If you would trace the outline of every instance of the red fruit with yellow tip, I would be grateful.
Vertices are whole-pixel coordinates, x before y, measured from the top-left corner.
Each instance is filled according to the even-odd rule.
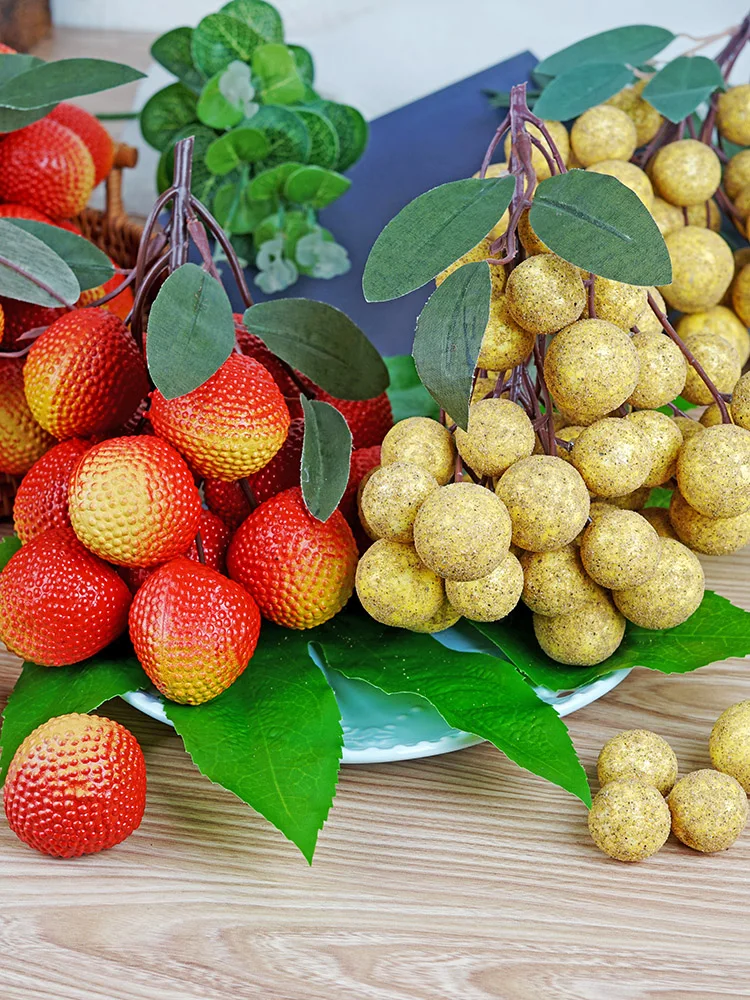
[[[240,525],[230,544],[227,561],[230,576],[244,586],[255,600],[264,617],[280,625],[297,629],[311,628],[328,620],[341,610],[351,596],[357,562],[357,547],[350,528],[340,511],[336,510],[326,522],[320,522],[310,514],[304,504],[300,488],[296,487],[282,492],[264,502]]]
[[[17,218],[44,223],[50,225],[55,225],[54,221],[44,213],[37,210],[29,206],[10,203],[0,204],[0,218]]]
[[[111,171],[114,158],[114,144],[110,135],[98,119],[82,108],[66,102],[60,102],[46,117],[69,129],[81,139],[91,155],[94,166],[94,186],[98,185]]]
[[[144,361],[128,329],[118,317],[100,308],[73,309],[54,321],[31,347],[24,368],[25,390],[30,409],[39,423],[57,438],[84,437],[106,433],[124,423],[132,416],[150,389]]]
[[[0,638],[10,650],[22,658],[46,666],[61,666],[79,662],[99,652],[117,638],[126,628],[131,595],[115,570],[85,548],[70,528],[62,527],[48,530],[25,544],[11,558],[0,575]]]
[[[168,698],[179,703],[197,705],[213,699],[229,687],[244,671],[255,650],[260,628],[260,614],[251,596],[239,585],[206,566],[183,557],[172,560],[154,572],[138,591],[130,611],[130,635],[137,657],[154,685]]]
[[[42,428],[31,413],[24,392],[23,359],[9,358],[0,358],[0,472],[15,475],[25,474],[40,457],[55,443],[54,438]]]
[[[80,458],[91,446],[90,442],[79,439],[70,439],[54,446],[35,463],[23,479],[16,493],[13,511],[15,532],[24,544],[51,528],[70,527],[68,508],[69,486],[71,475]]]
[[[144,813],[146,797],[146,768],[142,751],[134,736],[118,723],[102,717],[72,713],[51,719],[35,729],[18,748],[10,764],[3,794],[5,811],[11,830],[28,846],[53,857],[68,858],[95,853],[119,844],[138,828]]]
[[[66,312],[65,308],[46,307],[0,296],[0,303],[4,316],[2,339],[1,343],[4,350],[17,350],[24,346],[28,346],[28,342],[21,340],[21,335],[29,331],[47,327]]]
[[[275,355],[256,334],[251,333],[245,325],[241,314],[234,314],[236,340],[242,354],[253,358],[263,365],[272,375],[284,397],[289,401],[295,402],[299,408],[298,400],[300,393],[300,387],[293,379],[284,363]],[[300,406],[300,414],[295,412],[294,416],[302,415]]]

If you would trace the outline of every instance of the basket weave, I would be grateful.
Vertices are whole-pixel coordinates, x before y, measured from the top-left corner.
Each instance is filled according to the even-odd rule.
[[[122,170],[136,166],[139,152],[134,147],[116,143],[112,170],[106,179],[106,199],[104,212],[87,207],[75,220],[80,227],[82,234],[110,256],[117,266],[131,269],[135,264],[143,226],[129,218],[124,209],[122,199]],[[15,494],[22,477],[0,472],[0,521],[11,517]]]

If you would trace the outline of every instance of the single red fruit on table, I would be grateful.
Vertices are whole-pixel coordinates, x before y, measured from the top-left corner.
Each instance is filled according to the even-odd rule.
[[[142,751],[134,736],[120,724],[105,718],[74,713],[53,718],[35,729],[23,742],[12,759],[4,789],[4,807],[11,830],[27,845],[47,855],[68,858],[94,853],[119,844],[139,827],[144,813],[146,796],[146,768]]]
[[[394,424],[390,401],[386,393],[368,400],[347,400],[334,397],[301,374],[301,380],[316,399],[330,404],[344,416],[352,434],[352,446],[355,450],[381,444],[384,437]]]
[[[53,447],[38,460],[24,477],[16,493],[13,511],[15,532],[24,544],[51,528],[70,527],[68,508],[69,484],[72,472],[81,456],[91,447],[91,443],[80,439],[69,439]]]
[[[114,158],[114,144],[110,135],[101,123],[91,114],[82,108],[66,102],[62,102],[52,109],[46,117],[68,128],[82,140],[91,155],[94,165],[94,186],[98,185],[111,171]]]
[[[41,427],[31,413],[24,392],[23,369],[23,359],[0,358],[0,472],[22,476],[55,443],[54,438]]]
[[[130,333],[120,318],[100,308],[73,309],[56,320],[31,346],[24,368],[25,390],[30,409],[39,423],[57,438],[84,437],[106,433],[129,419],[150,390],[144,360]]]
[[[21,340],[20,335],[28,331],[37,330],[48,326],[67,311],[65,308],[45,307],[8,298],[0,297],[0,303],[4,316],[4,324],[1,345],[4,350],[16,350],[29,344]]]
[[[336,510],[326,522],[317,521],[305,508],[300,488],[296,487],[278,494],[263,503],[240,525],[230,544],[227,561],[230,576],[245,587],[257,603],[264,617],[280,625],[297,629],[311,628],[328,620],[341,610],[351,596],[358,556],[356,544],[350,528],[340,511]]]
[[[130,614],[130,635],[136,654],[146,673],[162,694],[177,703],[197,705],[213,699],[229,687],[244,671],[255,650],[260,628],[260,614],[251,596],[239,585],[207,567],[183,557],[172,560],[154,572],[139,590],[133,601]]]
[[[168,443],[155,437],[145,435],[110,439],[96,445],[81,457],[70,479],[69,512],[73,530],[86,547],[107,561],[117,565],[143,567],[154,566],[184,553],[193,541],[200,521],[202,505],[190,471],[182,458]]]
[[[81,138],[68,128],[46,117],[20,130],[6,134],[0,142],[0,200],[28,205],[54,218],[69,218],[78,214],[85,208],[94,185],[95,169],[92,156]]]
[[[25,544],[13,555],[0,575],[0,638],[12,653],[43,666],[62,666],[79,662],[95,654],[117,638],[126,628],[131,595],[116,571],[86,549],[77,538],[71,528],[60,527],[48,530]]]

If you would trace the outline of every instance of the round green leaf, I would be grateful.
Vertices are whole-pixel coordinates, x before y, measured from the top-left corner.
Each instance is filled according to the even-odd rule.
[[[270,105],[260,107],[257,113],[247,120],[246,124],[253,128],[259,129],[265,133],[270,145],[270,149],[264,160],[265,165],[269,167],[287,163],[290,161],[307,162],[311,147],[310,137],[304,121],[295,111],[285,107]]]
[[[159,91],[148,100],[140,113],[140,124],[143,137],[151,146],[160,151],[165,150],[173,140],[175,135],[187,126],[197,122],[197,96],[182,83],[174,83]]]
[[[349,479],[352,444],[352,435],[346,420],[340,412],[328,403],[316,400],[309,400],[300,395],[304,416],[304,432],[300,479],[303,498],[306,506],[315,519],[326,522],[337,508],[344,494]]]
[[[593,63],[610,62],[628,63],[636,66],[647,61],[664,49],[676,37],[673,33],[663,28],[645,25],[631,25],[599,33],[581,40],[557,52],[543,60],[534,69],[535,76],[557,76],[573,68]]]
[[[257,129],[246,127],[239,127],[213,141],[206,151],[205,161],[208,168],[212,173],[219,175],[226,175],[244,163],[250,163],[264,158],[267,154],[270,147],[266,135]]]
[[[255,47],[263,42],[261,36],[246,23],[226,13],[215,13],[202,19],[194,31],[191,43],[193,62],[206,77],[210,77],[226,68],[234,59],[249,63]]]
[[[223,71],[214,75],[204,86],[199,97],[196,109],[197,118],[205,125],[220,130],[230,129],[239,124],[244,118],[244,113],[242,109],[229,102],[220,89],[220,83]]]
[[[230,15],[243,21],[265,41],[270,42],[283,42],[284,35],[282,19],[278,11],[269,3],[259,0],[231,0],[221,8],[221,13]]]
[[[308,108],[295,107],[295,111],[302,119],[307,127],[310,138],[310,150],[308,158],[309,163],[326,168],[334,168],[339,160],[340,150],[338,135],[330,120],[318,111]]]
[[[360,158],[366,147],[369,133],[369,126],[359,111],[350,106],[329,101],[323,101],[315,108],[327,117],[331,122],[339,138],[339,157],[334,167],[339,171],[344,171]]]
[[[642,97],[673,123],[678,123],[691,114],[718,89],[725,89],[725,83],[720,69],[714,61],[703,56],[675,58],[652,78],[642,92]]]
[[[230,182],[219,188],[214,195],[213,208],[213,213],[221,226],[233,235],[246,235],[252,233],[256,228],[269,214],[273,210],[272,202],[249,202],[246,196],[246,191],[241,188],[237,182]]]
[[[563,120],[576,117],[590,108],[605,101],[633,81],[633,73],[627,66],[612,62],[588,63],[571,69],[554,78],[534,104],[534,114],[546,119]]]
[[[189,27],[178,27],[157,38],[153,44],[150,51],[153,59],[178,78],[178,80],[197,93],[201,90],[203,83],[203,76],[194,66],[191,46],[193,29]]]
[[[348,190],[351,185],[351,181],[342,175],[318,166],[304,166],[290,175],[286,181],[284,189],[284,194],[290,201],[311,206],[316,209],[320,209],[331,203]]]
[[[304,99],[305,91],[305,84],[300,75],[293,54],[287,46],[281,43],[268,43],[257,47],[253,53],[252,60],[252,72],[260,82],[260,93],[262,101],[266,104],[291,104]]]
[[[304,165],[298,162],[287,162],[258,173],[251,182],[248,189],[248,195],[253,200],[261,201],[274,200],[282,194],[288,177],[300,169]]]
[[[7,218],[8,222],[40,240],[63,260],[75,275],[81,291],[101,286],[114,275],[114,267],[109,257],[89,240],[77,234],[53,225],[20,218]]]
[[[315,72],[313,58],[310,52],[302,46],[293,44],[288,46],[293,55],[299,74],[305,83],[311,86],[313,85]]]

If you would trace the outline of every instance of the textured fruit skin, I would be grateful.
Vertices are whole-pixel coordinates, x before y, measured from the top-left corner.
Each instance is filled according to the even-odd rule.
[[[122,285],[126,279],[124,274],[116,273],[102,285],[82,292],[77,303],[80,308],[95,302],[102,297]],[[126,320],[134,304],[134,297],[131,286],[126,286],[117,296],[105,303],[100,308],[112,313],[122,319]],[[112,260],[113,266],[118,266]]]
[[[93,158],[82,139],[72,131],[59,123],[46,118],[17,131],[5,135],[0,143],[0,200],[28,205],[54,218],[69,218],[81,212],[87,203],[94,185],[95,170]]]
[[[105,128],[92,114],[77,106],[63,101],[55,107],[46,117],[69,129],[81,139],[91,155],[94,165],[94,186],[98,185],[111,171],[114,157],[114,145],[111,137]]]
[[[334,397],[301,374],[300,379],[317,400],[329,403],[343,415],[352,433],[352,449],[365,448],[381,444],[385,436],[394,424],[390,401],[386,393],[368,400],[347,400]]]
[[[49,529],[70,526],[68,511],[69,484],[71,475],[79,459],[91,446],[89,442],[79,439],[70,439],[54,446],[35,463],[26,475],[17,490],[13,508],[15,532],[24,544]]]
[[[7,203],[0,205],[0,217],[5,218],[17,218],[40,222],[50,225],[55,225],[54,220],[44,213],[32,207],[18,204]]]
[[[112,438],[95,446],[79,460],[70,482],[69,511],[73,529],[86,547],[109,562],[126,566],[155,566],[185,552],[193,542],[201,517],[201,501],[190,471],[178,453],[164,441],[151,436]]]
[[[20,348],[26,342],[20,341],[20,336],[27,331],[48,326],[67,311],[62,308],[46,307],[7,298],[0,296],[0,303],[4,316],[4,323],[2,337],[0,344],[5,350],[12,350]]]
[[[233,353],[215,374],[200,387],[176,399],[166,400],[158,389],[152,393],[149,417],[157,434],[176,447],[200,476],[234,481],[257,472],[271,460],[286,440],[290,423],[290,415],[281,393],[269,372],[252,358]]]
[[[361,481],[366,474],[380,464],[381,454],[380,444],[368,447],[356,449],[352,451],[349,477],[345,491],[339,505],[339,509],[354,530],[355,526],[359,526],[359,520],[357,508],[357,493]]]
[[[54,444],[54,440],[37,422],[30,411],[24,392],[23,369],[23,359],[0,358],[0,472],[22,476]]]
[[[55,321],[34,343],[27,357],[24,369],[25,392],[31,411],[42,426],[59,439],[106,433],[129,419],[148,392],[149,386],[144,361],[129,331],[118,317],[100,308],[74,309]]]
[[[0,637],[9,649],[20,657],[45,666],[62,666],[78,662],[97,653],[120,635],[126,627],[131,598],[129,591],[114,569],[85,549],[70,527],[50,529],[27,543],[11,558],[0,576]]]
[[[318,521],[306,510],[299,487],[276,495],[259,506],[240,526],[230,544],[227,561],[230,576],[245,587],[256,601],[264,617],[284,627],[300,629],[311,628],[328,620],[341,610],[352,594],[357,561],[357,548],[352,532],[341,512],[336,510],[326,523]]]
[[[219,517],[234,531],[239,527],[251,511],[250,505],[238,482],[227,482],[212,478],[204,479],[203,488],[204,498],[209,510]]]
[[[100,717],[73,713],[54,718],[35,729],[18,748],[10,765],[4,791],[5,812],[11,829],[28,846],[54,857],[69,858],[97,852],[120,843],[139,827],[144,811],[146,798],[146,768],[142,751],[134,736],[119,723]]]
[[[288,404],[294,404],[297,408],[293,416],[301,416],[301,407],[299,403],[300,387],[293,379],[284,363],[275,355],[271,351],[258,336],[250,332],[244,324],[242,314],[234,314],[236,340],[241,353],[253,358],[263,365],[271,374],[283,395],[287,400]]]
[[[177,558],[156,570],[137,593],[130,611],[130,635],[138,658],[149,677],[162,694],[177,703],[197,705],[213,699],[224,691],[242,674],[254,652],[260,629],[260,614],[254,600],[240,585],[223,577],[214,570],[185,558]]]

